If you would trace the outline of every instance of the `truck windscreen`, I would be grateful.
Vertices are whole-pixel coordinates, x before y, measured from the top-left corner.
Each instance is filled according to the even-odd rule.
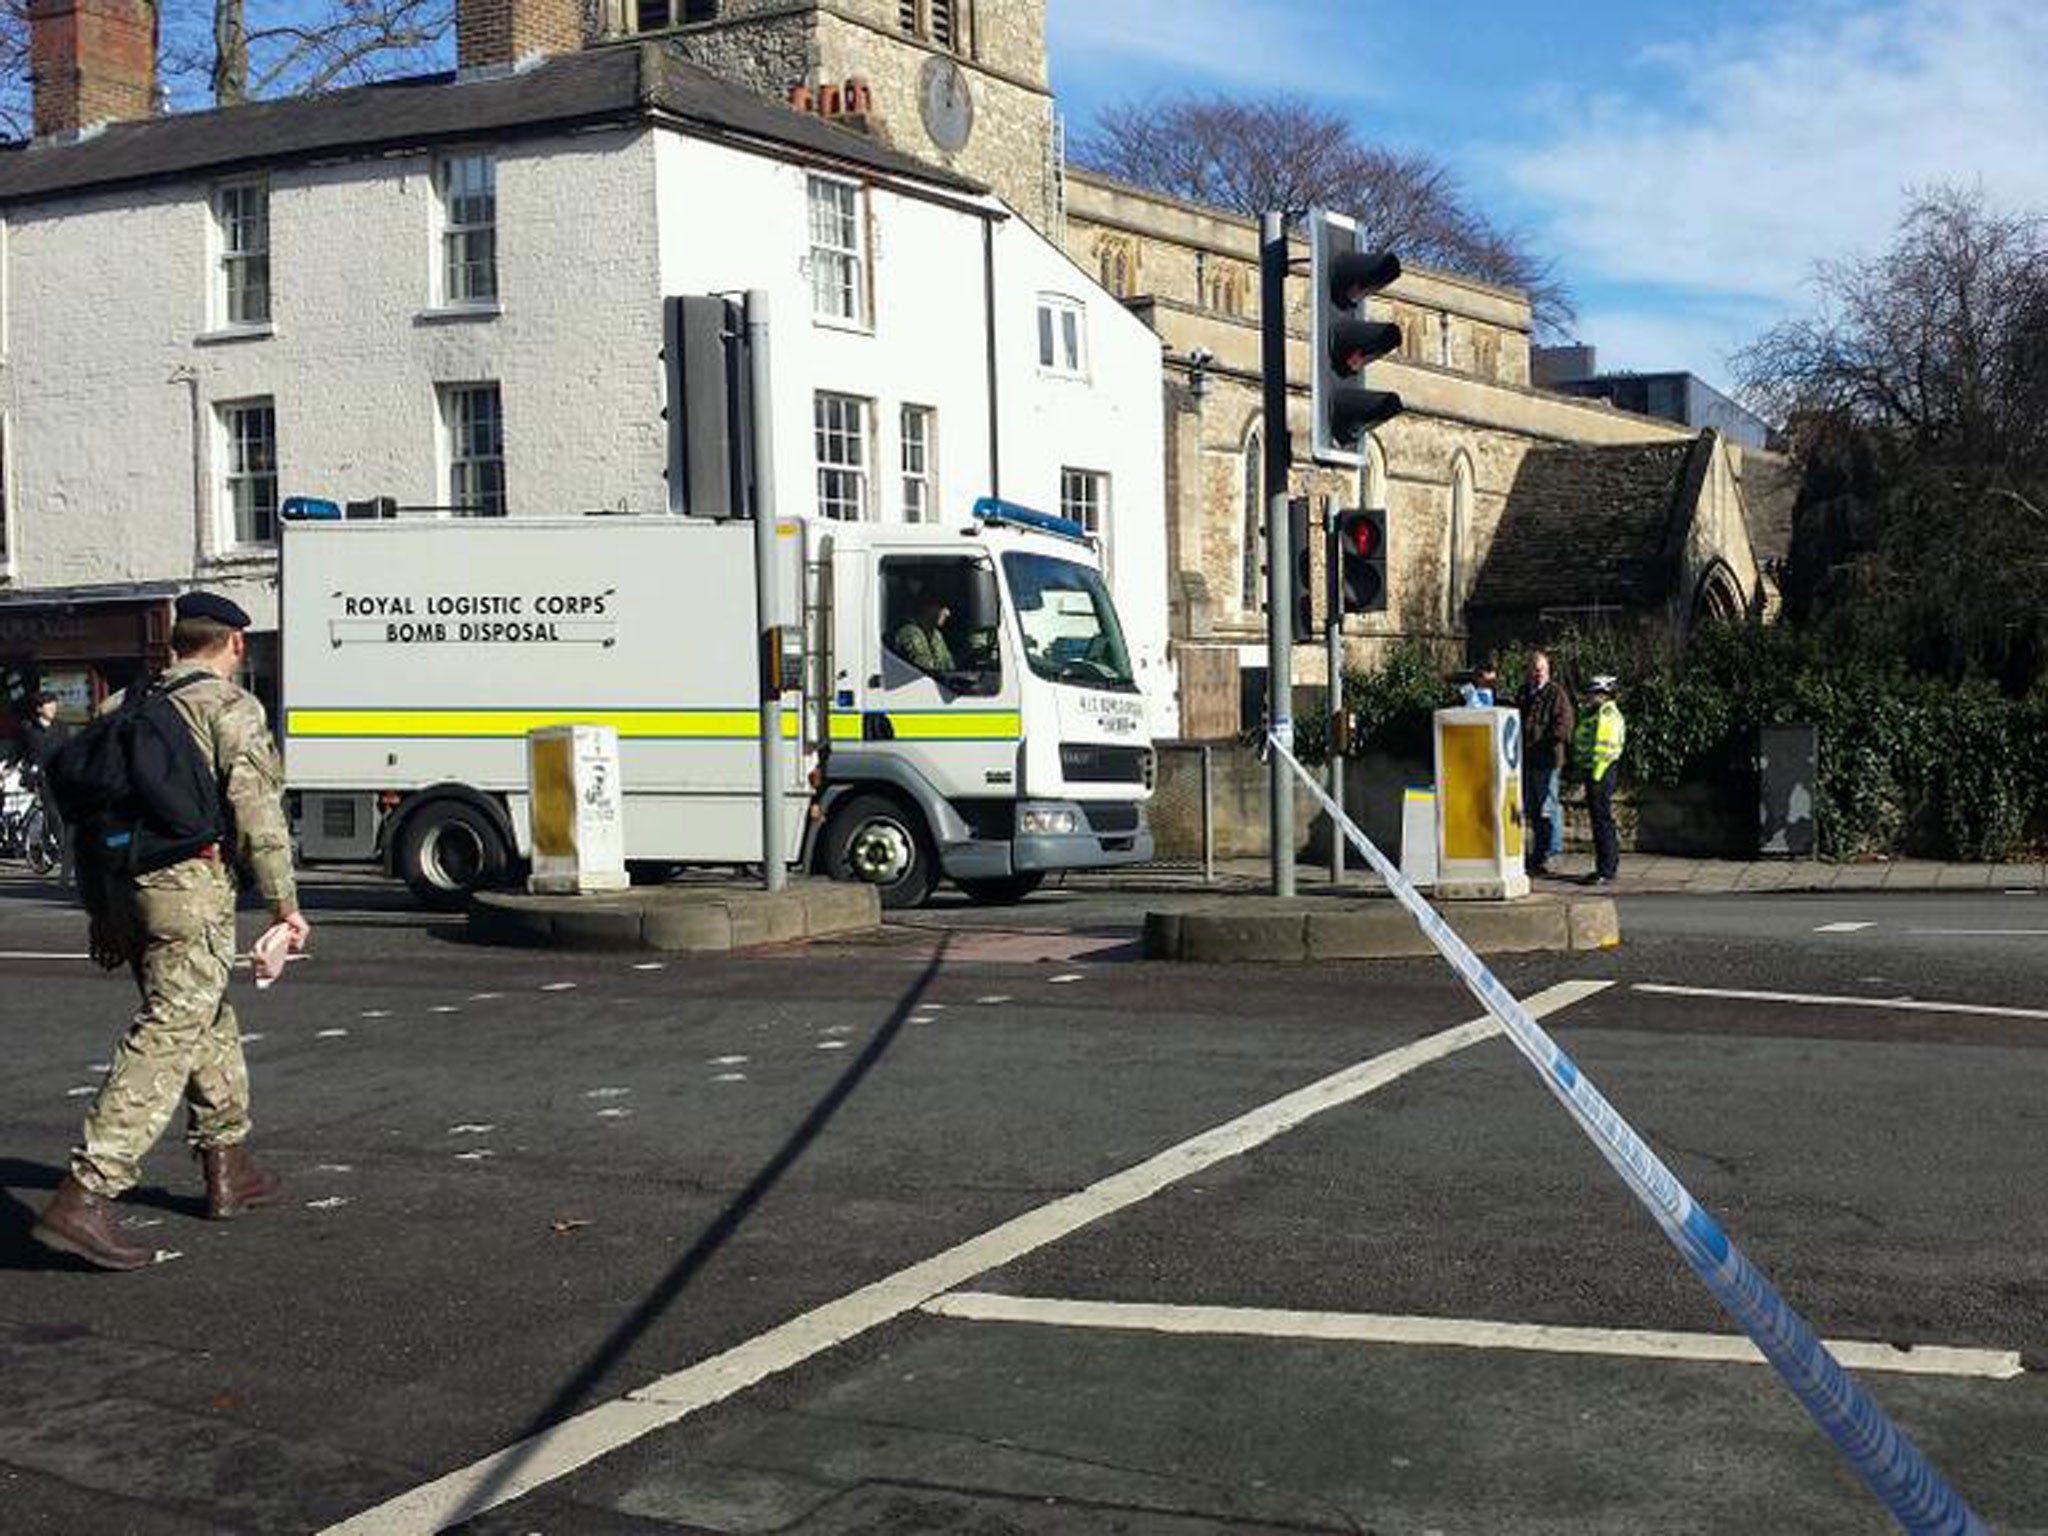
[[[1121,691],[1136,691],[1136,684],[1115,607],[1098,572],[1073,562],[1039,554],[1009,552],[1002,557],[1029,664],[1037,675],[1056,682]]]

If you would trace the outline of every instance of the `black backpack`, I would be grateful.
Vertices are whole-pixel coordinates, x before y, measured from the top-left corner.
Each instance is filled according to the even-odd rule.
[[[218,782],[188,724],[171,701],[171,695],[209,676],[201,672],[167,685],[154,684],[131,690],[117,710],[94,719],[61,747],[47,765],[48,784],[66,823],[77,830],[79,856],[106,870],[139,874],[173,865],[224,839],[225,822]]]

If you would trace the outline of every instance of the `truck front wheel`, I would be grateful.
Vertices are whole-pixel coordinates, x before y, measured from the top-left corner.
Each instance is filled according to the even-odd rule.
[[[427,803],[408,817],[401,831],[395,853],[394,867],[423,905],[440,910],[458,910],[472,893],[504,884],[513,857],[499,828],[483,810],[456,800],[440,800]]]
[[[827,827],[822,850],[824,871],[832,878],[875,885],[884,909],[919,907],[927,898],[937,881],[937,857],[921,816],[884,795],[856,794],[836,808]]]

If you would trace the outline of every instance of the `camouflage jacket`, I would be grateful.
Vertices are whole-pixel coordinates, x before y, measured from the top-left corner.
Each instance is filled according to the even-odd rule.
[[[282,767],[261,701],[200,663],[175,661],[157,681],[168,684],[201,673],[203,679],[170,695],[171,702],[185,720],[220,786],[232,829],[234,862],[247,873],[262,900],[274,910],[292,910],[297,904],[289,831],[284,812]]]

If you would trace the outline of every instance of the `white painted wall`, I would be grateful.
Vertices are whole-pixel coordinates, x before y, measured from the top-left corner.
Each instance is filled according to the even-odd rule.
[[[498,147],[499,313],[456,317],[433,309],[440,255],[431,156],[419,155],[277,171],[270,179],[273,322],[267,334],[227,338],[212,329],[213,182],[98,194],[10,208],[0,247],[0,409],[8,428],[14,590],[199,579],[237,596],[265,629],[276,623],[274,555],[228,547],[216,406],[267,395],[277,410],[281,493],[436,504],[448,498],[436,385],[497,380],[504,400],[509,505],[514,515],[557,515],[598,508],[657,512],[665,502],[661,297],[763,287],[772,295],[775,458],[783,512],[816,509],[813,393],[825,389],[871,400],[870,512],[882,522],[902,519],[899,420],[904,403],[937,409],[937,510],[956,523],[990,490],[1056,512],[1063,464],[1111,476],[1111,578],[1150,692],[1168,700],[1160,356],[1154,335],[1020,220],[997,216],[994,227],[1000,486],[992,484],[984,245],[988,212],[871,187],[865,194],[871,240],[872,323],[852,330],[812,318],[806,168],[662,129],[511,140]],[[1088,308],[1089,370],[1080,380],[1044,376],[1037,367],[1036,306],[1040,291],[1066,293]]]
[[[217,405],[267,395],[276,406],[281,492],[344,499],[384,494],[424,505],[447,500],[437,384],[498,380],[505,408],[509,497],[515,513],[558,513],[646,498],[664,460],[657,357],[660,335],[648,141],[638,132],[517,141],[499,147],[499,314],[437,319],[433,299],[440,250],[428,155],[279,171],[271,177],[272,324],[268,334],[225,338],[211,323],[212,181],[105,194],[13,208],[7,249],[10,333],[0,401],[12,425],[16,589],[197,578],[234,593],[266,629],[275,623],[274,554],[232,550],[225,526]],[[196,445],[191,414],[195,389],[201,417]]]

